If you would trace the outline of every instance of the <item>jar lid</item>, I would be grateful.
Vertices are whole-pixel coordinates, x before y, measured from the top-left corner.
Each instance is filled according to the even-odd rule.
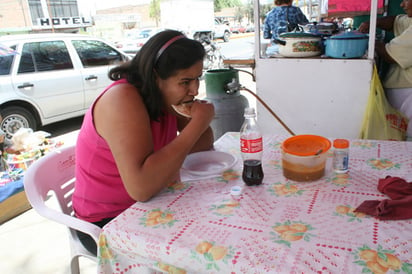
[[[241,194],[242,190],[243,189],[239,186],[233,186],[230,191],[231,195],[237,196]]]
[[[350,40],[357,39],[367,39],[368,37],[368,35],[360,32],[358,31],[347,31],[349,32],[345,32],[334,35],[329,38],[332,39],[346,39]]]
[[[344,149],[349,147],[349,141],[345,139],[335,139],[333,143],[333,145],[335,148],[339,148]]]
[[[326,138],[321,136],[313,135],[297,135],[287,139],[283,142],[281,146],[284,152],[294,155],[301,156],[311,156],[325,153],[329,150],[331,146],[331,142]]]
[[[284,38],[319,38],[321,37],[317,34],[309,32],[297,31],[292,31],[294,32],[289,32],[281,33],[279,36],[279,37]]]

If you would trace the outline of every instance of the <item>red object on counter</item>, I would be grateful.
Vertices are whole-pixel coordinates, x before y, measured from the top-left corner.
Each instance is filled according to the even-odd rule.
[[[358,15],[365,15],[370,14],[371,6],[371,0],[328,0],[328,16],[344,16],[348,17]],[[383,13],[384,4],[384,0],[378,0],[378,13]]]

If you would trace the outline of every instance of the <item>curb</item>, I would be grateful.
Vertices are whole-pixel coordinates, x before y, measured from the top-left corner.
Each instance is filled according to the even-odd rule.
[[[235,34],[231,33],[229,40],[230,41],[231,39],[235,39],[249,37],[254,36],[255,33],[254,32],[251,32],[247,33],[243,33]],[[218,38],[219,39],[214,39],[214,41],[222,41],[222,39]]]
[[[250,32],[248,33],[244,33],[234,34],[232,33],[230,37],[230,39],[232,39],[241,38],[254,36],[255,34],[254,32]]]

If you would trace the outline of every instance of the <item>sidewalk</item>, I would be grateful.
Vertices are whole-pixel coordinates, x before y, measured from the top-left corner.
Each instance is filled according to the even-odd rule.
[[[0,258],[0,273],[5,274],[70,274],[70,253],[67,229],[64,226],[48,220],[42,217],[32,209],[1,225],[0,228]],[[96,274],[96,263],[86,258],[80,258],[80,264],[81,274]],[[49,202],[54,203],[54,201]]]

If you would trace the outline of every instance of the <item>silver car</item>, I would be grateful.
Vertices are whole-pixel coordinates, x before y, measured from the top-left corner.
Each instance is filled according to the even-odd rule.
[[[135,55],[150,38],[156,34],[164,30],[166,30],[162,28],[146,28],[148,29],[136,30],[132,30],[126,34],[126,38],[123,40],[119,41],[115,43],[116,48],[118,48],[124,52],[131,55]]]
[[[111,81],[108,77],[108,72],[110,68],[129,59],[126,54],[103,40],[89,36],[72,34],[28,34],[26,35],[11,35],[0,37],[0,113],[2,117],[0,127],[6,134],[6,138],[10,139],[17,130],[22,127],[31,128],[35,130],[44,125],[83,115],[93,101]]]

